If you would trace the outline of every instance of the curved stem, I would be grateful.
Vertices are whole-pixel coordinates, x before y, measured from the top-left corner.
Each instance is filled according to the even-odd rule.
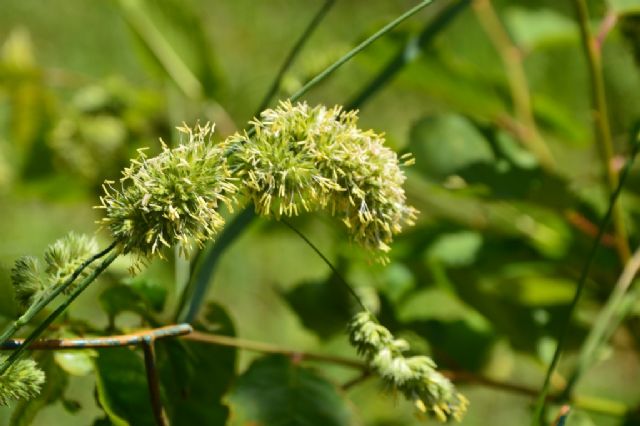
[[[369,367],[360,360],[325,354],[286,349],[274,344],[252,341],[238,338],[195,331],[183,337],[183,339],[223,346],[233,347],[263,353],[284,355],[299,360],[304,359],[309,360],[326,362],[360,370],[365,370]]]
[[[614,152],[607,106],[601,56],[601,43],[593,36],[589,24],[588,8],[585,0],[573,0],[580,28],[582,41],[588,64],[594,111],[594,129],[606,177],[606,182],[611,194],[618,184],[618,176],[613,163]],[[618,202],[613,211],[613,221],[616,238],[616,248],[622,262],[626,263],[630,256],[630,250],[624,220],[622,207]]]
[[[590,268],[607,226],[613,214],[614,208],[628,174],[637,154],[640,143],[639,139],[640,135],[640,125],[635,125],[631,135],[631,143],[632,151],[621,173],[619,181],[614,191],[611,195],[607,211],[599,224],[598,233],[593,243],[581,272],[574,296],[571,302],[564,327],[559,336],[557,345],[551,363],[548,367],[543,386],[536,404],[532,422],[532,426],[537,426],[541,424],[547,396],[550,390],[550,380],[552,375],[556,368],[568,334],[571,327],[571,321],[573,314],[585,285]]]
[[[258,116],[264,109],[266,109],[274,95],[275,95],[280,87],[283,76],[290,67],[312,34],[335,3],[336,0],[325,0],[325,2],[315,15],[288,54],[285,60],[282,64],[276,76],[263,100],[257,110],[254,116]]]
[[[338,278],[339,282],[344,285],[360,306],[364,311],[368,311],[368,310],[358,295],[355,290],[346,280],[342,275],[332,263],[320,250],[314,243],[299,230],[286,220],[281,219],[282,222],[305,241],[306,244],[315,251],[318,255]]]
[[[68,297],[35,329],[31,333],[24,341],[22,345],[11,354],[0,366],[0,376],[4,374],[15,362],[19,360],[22,355],[30,346],[66,309],[109,265],[119,256],[120,252],[113,252],[75,287]]]
[[[28,323],[43,309],[61,293],[67,289],[90,264],[104,256],[116,247],[119,242],[115,241],[106,248],[84,261],[72,274],[68,279],[59,286],[51,287],[45,292],[29,307],[25,313],[12,323],[8,325],[0,336],[0,344],[4,343],[22,327]]]

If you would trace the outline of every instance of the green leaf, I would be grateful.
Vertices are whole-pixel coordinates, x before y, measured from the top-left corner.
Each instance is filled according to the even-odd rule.
[[[542,47],[551,46],[561,43],[572,43],[578,40],[579,30],[575,22],[563,15],[551,9],[540,8],[538,9],[527,9],[519,7],[511,7],[506,11],[505,16],[506,23],[518,46],[524,49],[529,50],[537,49]]]
[[[448,114],[428,117],[417,122],[411,130],[409,151],[413,152],[416,160],[416,167],[429,176],[443,178],[456,172],[464,167],[477,163],[491,163],[494,159],[494,155],[488,142],[470,121],[461,116]]]
[[[319,376],[312,370],[291,362],[287,357],[276,355],[261,358],[253,362],[249,368],[237,381],[227,398],[231,407],[232,415],[229,425],[234,426],[253,424],[267,426],[344,426],[353,424],[352,415],[346,402],[333,385]]]
[[[615,13],[619,15],[626,14],[630,14],[640,12],[640,0],[608,0],[609,6]]]
[[[162,310],[166,297],[166,289],[161,286],[144,279],[131,280],[129,284],[120,284],[112,286],[104,290],[100,295],[99,299],[102,307],[107,314],[111,322],[115,321],[115,317],[121,313],[126,311],[136,313],[142,317],[153,323],[153,312],[158,313]]]
[[[40,360],[39,365],[45,372],[46,376],[46,380],[40,394],[37,398],[29,400],[22,400],[17,403],[11,417],[10,426],[24,426],[31,425],[40,410],[62,398],[68,383],[68,378],[65,372],[59,367],[55,363],[51,354],[46,354],[44,358]]]
[[[482,237],[479,233],[470,231],[463,231],[461,232],[446,234],[439,236],[431,245],[427,253],[428,259],[435,259],[447,265],[456,266],[466,266],[471,264],[475,261],[476,256],[482,245]]]
[[[99,355],[95,362],[96,374],[96,385],[98,402],[111,422],[116,426],[155,426],[149,396],[144,363],[141,355],[131,348],[109,348],[99,351]]]
[[[167,409],[172,425],[178,426],[207,425],[224,425],[229,415],[229,408],[221,402],[223,396],[227,391],[235,375],[237,351],[233,348],[192,341],[165,340],[158,343],[158,349],[166,353],[167,363],[160,359],[162,383],[171,397],[167,403]],[[197,330],[228,336],[235,336],[234,328],[231,320],[223,308],[215,304],[209,304],[202,318],[194,325]]]
[[[88,350],[67,350],[55,351],[54,356],[55,362],[65,371],[69,374],[76,376],[84,376],[93,372],[94,368],[93,359],[97,356],[97,352],[93,350]]]
[[[307,282],[301,284],[282,295],[298,316],[305,328],[313,332],[321,338],[326,339],[340,332],[344,332],[345,326],[352,316],[352,305],[349,292],[336,274],[331,274],[326,280]]]

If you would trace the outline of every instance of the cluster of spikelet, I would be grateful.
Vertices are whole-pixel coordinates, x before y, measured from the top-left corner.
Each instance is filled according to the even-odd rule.
[[[67,292],[72,289],[73,285],[67,285],[75,271],[85,259],[95,253],[97,246],[95,240],[84,235],[71,233],[47,247],[44,254],[44,270],[38,258],[27,256],[18,259],[11,271],[11,275],[15,298],[19,305],[20,309],[25,310],[34,304],[44,294],[66,285],[63,291]],[[0,376],[0,405],[6,405],[14,400],[35,398],[38,394],[45,379],[44,374],[33,360],[19,360]],[[81,278],[89,274],[92,268],[88,267],[77,276]],[[0,356],[0,365],[4,363],[6,358]]]
[[[226,157],[220,145],[215,145],[209,140],[214,128],[208,124],[194,129],[186,127],[178,128],[189,140],[170,150],[163,142],[161,153],[149,159],[141,149],[138,159],[132,160],[131,165],[125,169],[118,188],[114,182],[105,182],[101,208],[105,209],[105,216],[99,223],[109,229],[116,240],[120,242],[124,253],[133,253],[140,260],[149,259],[156,255],[162,257],[162,249],[178,245],[186,255],[194,244],[202,245],[205,241],[213,239],[226,223],[219,212],[221,203],[232,207],[237,188],[227,166]]]
[[[45,265],[43,269],[38,258],[31,256],[23,256],[16,261],[11,272],[12,283],[15,297],[21,309],[25,310],[46,291],[50,291],[65,284],[84,260],[94,254],[97,250],[97,244],[94,238],[72,232],[48,246],[44,253],[44,261]],[[79,279],[83,278],[91,272],[92,267],[87,267],[79,275]],[[73,283],[64,289],[66,294],[73,289]]]
[[[387,261],[386,253],[393,238],[404,226],[413,224],[417,211],[406,204],[406,197],[402,186],[405,180],[397,155],[385,146],[382,135],[358,129],[356,112],[343,112],[340,107],[328,108],[322,106],[310,107],[305,103],[282,102],[278,108],[264,111],[260,120],[251,121],[250,131],[234,134],[218,145],[209,141],[213,129],[208,125],[179,129],[188,135],[188,141],[171,150],[163,145],[160,155],[148,159],[143,153],[124,171],[119,187],[113,182],[105,182],[101,208],[105,209],[105,217],[101,222],[123,246],[124,252],[131,252],[145,259],[162,254],[162,248],[178,244],[186,250],[193,244],[214,238],[225,222],[219,211],[220,203],[232,207],[237,192],[253,203],[258,214],[277,218],[321,210],[327,210],[346,224],[353,240],[373,253],[376,260]]]
[[[460,421],[465,413],[468,405],[467,399],[457,391],[452,383],[436,370],[436,366],[433,360],[426,356],[405,356],[404,353],[410,349],[408,343],[401,339],[396,339],[388,329],[379,324],[369,312],[361,312],[354,317],[348,326],[349,336],[351,342],[361,355],[365,356],[371,369],[379,374],[389,388],[400,392],[409,400],[413,402],[420,413],[431,415],[443,423],[453,419]]]
[[[394,235],[400,232],[405,225],[412,225],[418,211],[407,205],[403,186],[405,177],[400,167],[402,162],[393,151],[384,145],[384,137],[371,131],[364,131],[357,127],[357,111],[345,112],[338,106],[331,108],[321,106],[311,107],[304,103],[294,105],[283,101],[277,108],[264,111],[260,120],[251,121],[251,131],[232,136],[225,143],[230,153],[229,162],[233,172],[244,181],[244,191],[253,202],[258,213],[277,217],[297,215],[302,212],[325,210],[340,219],[347,227],[350,235],[355,242],[374,253],[374,257],[384,263],[388,260],[386,255]],[[403,163],[409,164],[411,160],[407,158]]]
[[[389,245],[404,226],[412,225],[418,211],[407,205],[403,185],[405,178],[400,165],[411,163],[410,158],[399,159],[395,153],[384,145],[384,136],[357,128],[357,112],[345,112],[339,107],[309,106],[305,103],[282,102],[277,108],[262,112],[260,120],[251,121],[249,131],[238,133],[217,144],[212,143],[213,126],[179,127],[186,140],[173,149],[162,143],[161,153],[151,158],[142,151],[123,172],[119,183],[106,180],[100,207],[106,213],[99,223],[110,231],[121,252],[135,255],[133,269],[156,256],[163,257],[163,249],[178,246],[186,256],[194,244],[201,246],[205,241],[214,239],[226,222],[219,210],[223,204],[230,210],[241,200],[252,202],[258,214],[269,217],[295,216],[303,212],[326,211],[344,222],[353,241],[372,252],[376,260],[386,262]],[[29,257],[19,258],[12,272],[15,297],[22,309],[27,309],[52,290],[68,284],[75,270],[96,251],[95,241],[83,236],[72,234],[50,246],[45,253],[46,268],[42,272],[37,258]],[[391,339],[369,350],[362,350],[368,337],[360,338],[360,330],[365,324],[352,323],[352,339],[380,373],[397,388],[423,404],[425,412],[434,412],[438,417],[459,416],[464,407],[462,397],[444,394],[448,381],[426,383],[425,377],[439,377],[427,357],[417,357],[406,359],[412,376],[401,380],[398,372],[392,374],[382,355],[399,341]],[[43,374],[33,361],[19,361],[0,377],[0,404],[16,398],[34,397],[42,384]],[[398,362],[402,348],[397,348],[388,354],[390,365]],[[93,271],[90,266],[80,274],[80,279]]]

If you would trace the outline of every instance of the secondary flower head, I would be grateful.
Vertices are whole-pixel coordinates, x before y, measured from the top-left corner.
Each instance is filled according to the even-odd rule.
[[[97,244],[94,238],[72,232],[48,246],[44,254],[44,259],[46,267],[42,270],[39,259],[32,256],[24,256],[16,260],[11,272],[12,283],[16,300],[22,309],[28,308],[33,302],[45,289],[62,285],[71,278],[74,272],[80,265],[97,251]],[[79,279],[83,278],[92,271],[92,267],[88,266],[79,275]],[[65,292],[71,291],[74,285],[66,287]]]
[[[5,406],[16,400],[28,400],[37,397],[45,380],[45,374],[37,366],[33,360],[20,360],[11,366],[4,374],[0,376],[0,406]],[[6,360],[6,357],[0,355],[0,364]]]
[[[467,409],[468,401],[464,396],[457,392],[454,386],[449,380],[436,370],[436,365],[431,358],[424,356],[414,356],[408,357],[403,354],[410,349],[407,342],[401,339],[395,339],[390,331],[378,323],[369,312],[363,312],[356,315],[348,325],[349,338],[360,354],[364,355],[373,371],[379,374],[388,387],[398,391],[415,404],[420,413],[427,414],[442,422],[446,422],[452,419],[460,421]]]
[[[277,108],[264,111],[260,119],[252,122],[252,131],[234,135],[226,141],[232,170],[245,181],[245,193],[253,202],[258,213],[277,217],[297,215],[300,211],[313,211],[326,208],[345,223],[353,240],[376,254],[377,260],[386,261],[386,253],[393,238],[404,226],[412,224],[418,211],[407,205],[403,186],[405,177],[400,167],[401,163],[395,153],[384,145],[384,137],[371,131],[363,131],[357,127],[357,111],[345,112],[338,106],[327,108],[323,106],[310,107],[305,103],[294,104],[288,102],[281,102]]]
[[[160,155],[149,158],[141,150],[138,159],[132,161],[130,166],[124,170],[120,185],[117,189],[114,182],[105,182],[101,208],[105,209],[105,217],[99,222],[109,229],[116,240],[120,241],[124,252],[130,252],[147,259],[157,255],[162,256],[161,248],[179,245],[185,255],[194,243],[201,245],[204,241],[214,238],[225,222],[219,211],[220,205],[225,204],[230,208],[237,190],[234,180],[230,175],[222,147],[211,144],[210,137],[214,128],[207,124],[193,129],[185,126],[178,129],[188,137],[188,141],[170,150],[163,142]]]

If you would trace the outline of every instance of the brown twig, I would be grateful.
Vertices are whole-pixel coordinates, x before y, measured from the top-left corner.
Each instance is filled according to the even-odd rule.
[[[362,370],[366,370],[367,366],[364,362],[354,359],[324,354],[287,349],[272,344],[247,340],[238,338],[195,331],[183,337],[183,339],[219,345],[223,346],[236,347],[252,351],[264,353],[279,354],[287,356],[295,360],[306,360],[324,362],[341,365],[347,367]]]
[[[598,226],[584,216],[577,212],[569,210],[564,214],[570,224],[587,236],[595,238],[598,233]],[[608,233],[602,235],[601,244],[608,247],[615,247],[616,243],[616,237]]]
[[[146,339],[157,339],[181,336],[191,333],[194,329],[188,324],[178,324],[152,329],[139,331],[134,333],[124,335],[82,338],[52,339],[43,339],[34,341],[30,346],[28,350],[49,350],[72,349],[91,349],[115,347],[134,346],[145,344]],[[25,339],[10,339],[0,346],[0,350],[13,350],[17,349],[23,345]]]
[[[144,356],[145,368],[151,404],[155,420],[158,426],[168,426],[169,424],[166,414],[163,408],[161,396],[159,380],[155,359],[155,354],[154,339],[151,337],[147,337],[143,340],[142,345]]]
[[[177,324],[133,333],[124,335],[100,337],[60,339],[43,339],[32,342],[29,347],[30,350],[52,350],[109,348],[131,346],[141,346],[143,350],[149,395],[154,417],[158,426],[168,426],[169,422],[163,407],[162,403],[158,373],[156,367],[154,342],[158,339],[181,336],[191,333],[194,329],[188,324]],[[25,344],[25,339],[11,339],[0,345],[0,350],[17,350]]]

